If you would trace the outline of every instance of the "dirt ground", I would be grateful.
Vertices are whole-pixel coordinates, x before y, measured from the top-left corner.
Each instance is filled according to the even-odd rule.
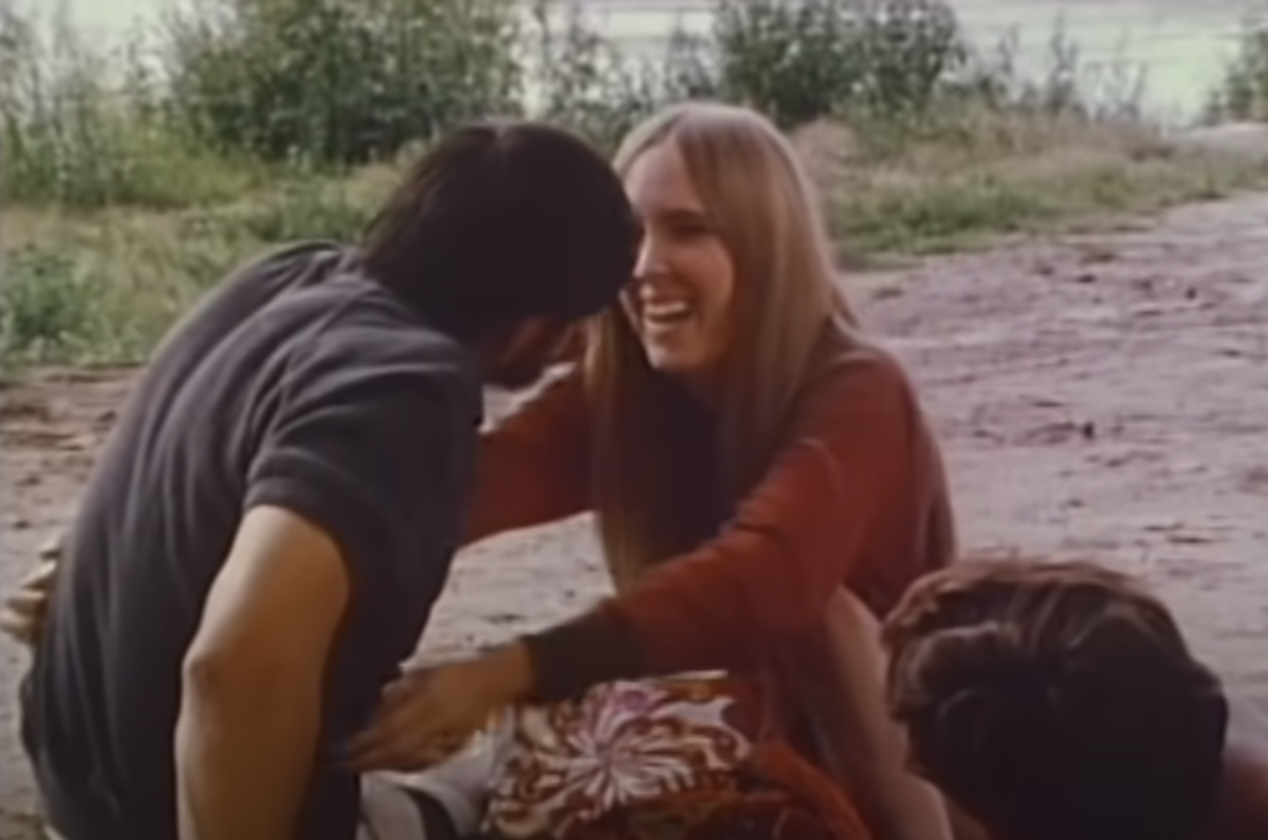
[[[908,270],[848,277],[871,327],[889,340],[911,365],[948,452],[966,548],[1092,556],[1147,577],[1170,599],[1198,646],[1240,690],[1268,705],[1268,337],[1268,193],[1180,209],[1125,230],[1025,243],[979,255],[932,259]],[[67,522],[93,454],[125,389],[126,372],[55,372],[5,391],[2,428],[3,546],[0,585],[8,586],[24,572],[38,543]],[[460,559],[447,597],[424,643],[433,652],[455,651],[540,625],[577,609],[605,589],[600,562],[585,520],[494,541]],[[13,683],[23,667],[23,653],[7,642],[0,649],[0,840],[24,836],[33,795],[15,738]]]

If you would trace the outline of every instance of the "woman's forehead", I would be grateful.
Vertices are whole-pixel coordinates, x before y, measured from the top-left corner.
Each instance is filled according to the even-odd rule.
[[[643,216],[693,215],[698,216],[704,214],[705,208],[681,154],[673,144],[659,144],[646,151],[633,162],[625,178],[626,190],[631,202]]]

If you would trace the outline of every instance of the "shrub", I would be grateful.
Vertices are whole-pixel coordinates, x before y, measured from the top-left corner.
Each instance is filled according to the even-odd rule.
[[[718,55],[719,88],[726,98],[751,105],[769,114],[780,125],[789,129],[830,115],[862,111],[894,118],[926,109],[938,90],[963,69],[968,53],[951,6],[940,0],[721,0],[715,21],[714,40]]]
[[[937,96],[962,75],[969,55],[951,7],[942,0],[719,0],[710,36],[702,38],[675,31],[661,62],[631,62],[589,24],[575,2],[567,6],[540,0],[534,6],[533,81],[541,93],[541,116],[576,128],[610,149],[635,122],[667,102],[690,98],[716,98],[755,106],[789,129],[832,115],[867,116],[894,122],[925,113]]]
[[[5,357],[42,360],[73,349],[90,338],[93,300],[85,277],[73,259],[64,254],[30,247],[15,251],[6,260],[6,281],[0,294],[0,329]]]
[[[1237,120],[1268,121],[1268,5],[1244,19],[1235,57],[1227,68],[1221,84],[1211,97],[1207,116],[1210,121]]]
[[[392,154],[411,141],[428,140],[463,119],[517,110],[520,77],[515,55],[517,24],[512,0],[206,0],[194,10],[171,18],[169,62],[173,105],[200,136],[220,150],[245,150],[269,160],[302,160],[340,164],[358,163]]]

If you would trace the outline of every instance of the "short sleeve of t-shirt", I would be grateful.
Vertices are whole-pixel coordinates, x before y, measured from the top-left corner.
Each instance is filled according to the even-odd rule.
[[[424,565],[428,558],[449,554],[455,546],[470,477],[479,412],[479,388],[460,351],[439,338],[411,340],[398,334],[331,328],[312,339],[306,351],[296,352],[281,383],[281,397],[250,467],[245,509],[266,504],[286,508],[326,531],[339,545],[354,585],[372,597],[392,594],[392,587],[414,578],[402,564]]]

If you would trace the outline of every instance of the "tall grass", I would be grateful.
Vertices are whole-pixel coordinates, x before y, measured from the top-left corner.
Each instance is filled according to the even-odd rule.
[[[7,202],[43,203],[87,210],[124,203],[165,208],[227,198],[258,182],[259,172],[240,156],[217,155],[199,145],[169,118],[168,107],[140,41],[110,52],[95,49],[60,16],[22,17],[13,6],[0,11],[0,133],[4,156],[3,199]]]

